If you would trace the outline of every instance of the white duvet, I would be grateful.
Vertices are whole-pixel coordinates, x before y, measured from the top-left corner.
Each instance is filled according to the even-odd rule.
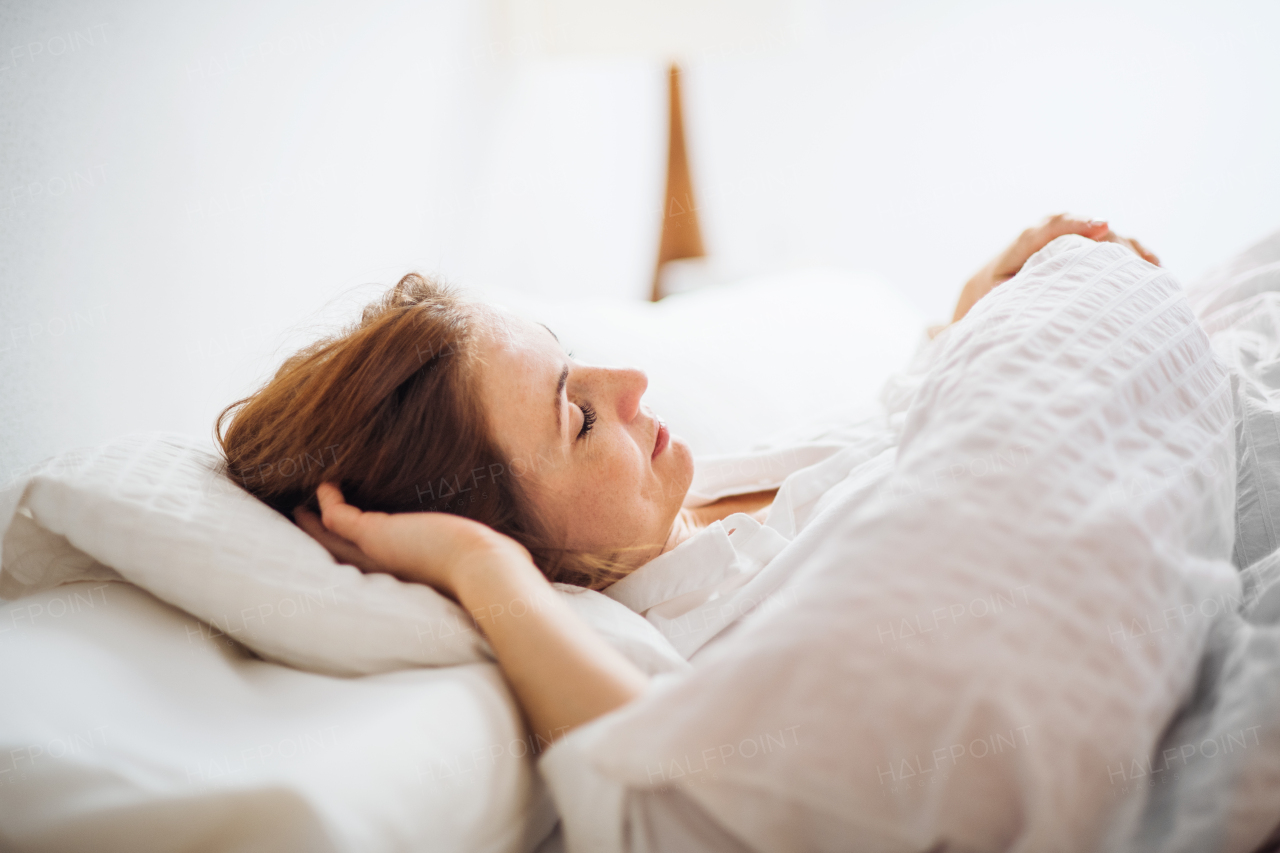
[[[922,364],[887,395],[900,432],[896,463],[872,500],[860,489],[832,504],[771,561],[769,573],[790,573],[785,605],[750,615],[698,653],[694,675],[665,677],[643,698],[571,734],[543,758],[572,851],[650,850],[635,828],[652,825],[651,790],[675,787],[750,850],[897,851],[947,850],[1086,851],[1117,849],[1132,831],[1146,799],[1146,787],[1120,784],[1149,753],[1192,687],[1209,620],[1196,617],[1203,602],[1240,600],[1240,581],[1231,563],[1235,476],[1232,402],[1228,378],[1174,278],[1118,246],[1072,237],[1057,240],[923,352]]]

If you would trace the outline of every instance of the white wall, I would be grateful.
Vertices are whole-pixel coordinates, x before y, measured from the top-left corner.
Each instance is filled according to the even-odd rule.
[[[486,4],[460,0],[373,3],[235,2],[197,6],[156,1],[52,3],[32,1],[0,9],[0,483],[43,456],[131,431],[161,429],[209,435],[216,412],[266,377],[292,345],[335,316],[349,317],[365,297],[413,268],[472,286],[505,285],[547,294],[602,293],[636,299],[648,291],[661,173],[661,70],[637,63],[523,63],[526,46],[495,40]]]
[[[292,345],[369,294],[410,269],[441,273],[463,285],[516,287],[542,294],[640,297],[650,274],[664,137],[661,69],[635,62],[528,60],[526,46],[495,39],[486,3],[463,0],[342,3],[287,0],[193,4],[11,1],[0,9],[0,479],[48,454],[134,430],[167,429],[207,435],[216,411],[264,377]],[[709,246],[722,270],[734,273],[816,263],[877,270],[930,315],[942,317],[965,277],[1031,220],[1063,208],[1103,218],[1142,238],[1184,279],[1280,224],[1280,7],[1273,3],[1050,3],[813,2],[801,48],[780,55],[715,59],[688,69],[688,125]]]
[[[709,248],[734,272],[813,262],[873,269],[894,280],[921,309],[945,319],[961,283],[1018,232],[1047,213],[1071,211],[1109,220],[1117,231],[1137,236],[1185,281],[1280,225],[1280,5],[1274,2],[1177,2],[1169,0],[1075,0],[1071,3],[904,0],[864,3],[829,0],[810,3],[805,47],[786,55],[697,65],[688,73],[693,160],[704,189]]]

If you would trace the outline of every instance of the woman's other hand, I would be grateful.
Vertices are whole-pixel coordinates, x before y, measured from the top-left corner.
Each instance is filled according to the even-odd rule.
[[[1039,225],[1027,229],[1004,251],[973,276],[965,286],[958,301],[952,321],[957,322],[964,317],[976,302],[996,287],[1015,276],[1030,257],[1058,237],[1070,234],[1077,234],[1094,240],[1115,242],[1130,249],[1147,261],[1158,265],[1158,258],[1135,240],[1116,235],[1105,221],[1078,219],[1063,213],[1049,217]]]
[[[294,517],[301,528],[319,542],[338,560],[366,571],[388,573],[407,581],[425,583],[456,599],[458,579],[469,565],[495,565],[488,557],[506,554],[533,567],[532,558],[521,544],[481,523],[448,513],[436,512],[395,513],[365,512],[345,502],[340,490],[332,483],[324,483],[317,490],[322,517],[302,507],[294,510]]]

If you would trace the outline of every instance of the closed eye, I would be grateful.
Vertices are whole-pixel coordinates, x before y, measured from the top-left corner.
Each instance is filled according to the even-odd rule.
[[[593,427],[597,417],[596,413],[589,403],[584,403],[580,405],[584,418],[582,427],[577,437],[578,440],[586,437]]]

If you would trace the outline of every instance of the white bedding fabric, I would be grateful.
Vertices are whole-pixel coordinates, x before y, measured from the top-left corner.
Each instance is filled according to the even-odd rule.
[[[1204,628],[1192,618],[1156,643],[1138,638],[1140,621],[1213,595],[1241,595],[1229,565],[1232,455],[1226,387],[1170,278],[1111,248],[1063,239],[1033,259],[1027,270],[926,350],[927,359],[887,393],[897,458],[856,459],[828,492],[793,500],[792,525],[743,586],[684,589],[716,608],[753,583],[783,593],[729,630],[721,624],[689,647],[665,631],[698,666],[691,678],[669,645],[650,663],[660,676],[643,700],[572,734],[540,761],[564,814],[570,850],[696,849],[695,843],[762,849],[924,849],[945,834],[957,849],[1106,849],[1141,808],[1141,794],[1118,799],[1106,769],[1145,755],[1188,682]],[[247,562],[218,581],[199,578],[216,560],[171,539],[201,513],[201,500],[145,490],[129,464],[97,469],[96,496],[70,460],[47,467],[37,488],[0,497],[0,517],[13,520],[5,537],[0,596],[28,596],[0,607],[0,671],[8,684],[42,686],[7,695],[0,740],[18,796],[0,799],[0,847],[168,849],[186,840],[204,849],[233,849],[249,838],[280,850],[529,850],[555,819],[521,742],[519,717],[492,662],[335,679],[253,659],[209,626],[129,585],[86,552],[106,542],[113,560],[157,550],[144,542],[158,528],[172,561],[135,568],[213,619],[247,630],[242,586],[228,581],[261,557],[226,534],[194,541]],[[277,634],[258,626],[241,634],[265,656],[347,675],[421,665],[423,651],[402,646],[439,604],[406,603],[399,583],[367,597],[359,590]],[[598,627],[621,621],[609,640],[643,660],[658,632],[605,596],[564,591]],[[752,487],[739,467],[706,465],[690,503]],[[359,634],[362,609],[383,596],[395,602],[385,624]],[[754,434],[707,446],[723,455],[769,446]],[[194,447],[151,436],[190,469]],[[794,322],[778,345],[809,345],[803,326]],[[465,660],[485,660],[483,644],[462,637]],[[695,380],[669,398],[693,411]],[[828,280],[808,293],[831,303],[841,294]],[[114,460],[135,459],[148,445],[135,439]],[[119,497],[130,503],[127,525],[114,530]],[[278,609],[252,612],[261,624],[288,619]],[[826,377],[803,376],[791,383],[804,393]],[[975,756],[980,739],[996,744],[1000,756]],[[726,407],[744,387],[725,376]],[[276,582],[318,588],[283,570]],[[1001,609],[973,616],[977,597]],[[833,472],[839,448],[815,461]],[[727,289],[718,296],[739,310],[746,304]],[[88,544],[82,551],[38,521]]]
[[[183,435],[126,436],[94,449],[57,456],[0,494],[0,598],[12,600],[74,580],[122,578],[201,619],[209,636],[227,635],[268,659],[316,672],[338,675],[365,675],[413,667],[492,661],[491,651],[468,613],[430,588],[339,564],[301,529],[227,479],[217,458]],[[651,674],[684,668],[684,659],[644,620],[595,591],[558,585],[568,604],[644,671]]]
[[[1280,250],[1280,231],[1215,269],[1188,289],[1188,296],[1220,357],[1227,363],[1233,378],[1239,466],[1236,531],[1234,561],[1241,570],[1280,549],[1280,465],[1274,461],[1280,459],[1280,378],[1276,367],[1280,357]]]
[[[0,492],[0,598],[12,599],[79,578],[122,577],[207,622],[209,633],[225,632],[267,659],[331,675],[362,675],[424,665],[444,665],[491,660],[490,649],[462,610],[428,588],[338,565],[313,541],[225,477],[216,458],[195,438],[171,435],[127,436],[102,446],[59,455]],[[491,294],[555,328],[580,360],[645,366],[652,379],[647,397],[678,434],[690,439],[699,455],[737,453],[816,423],[839,421],[868,408],[888,375],[904,366],[920,332],[920,319],[891,289],[872,277],[810,270],[767,276],[670,298],[656,304],[588,303],[556,304],[511,293]],[[648,674],[683,668],[683,658],[642,619],[600,594],[572,590],[566,601]],[[817,359],[828,368],[822,374],[805,368]],[[839,393],[831,393],[830,374],[840,375]],[[736,353],[734,363],[724,363],[724,352]]]
[[[0,606],[0,669],[5,681],[0,718],[0,850],[137,852],[178,850],[289,852],[430,850],[514,852],[532,850],[552,828],[556,814],[527,756],[546,744],[530,744],[501,673],[493,663],[414,669],[348,680],[310,673],[256,660],[225,637],[210,637],[197,620],[127,583],[79,582]]]
[[[1189,615],[1154,639],[1142,627],[1216,597],[1240,598],[1240,580],[1230,562],[1235,472],[1231,396],[1226,375],[1174,278],[1118,246],[1059,238],[927,349],[917,371],[888,394],[901,432],[895,468],[873,501],[856,492],[831,505],[770,562],[769,572],[790,574],[787,605],[750,615],[699,652],[693,676],[660,676],[645,697],[570,734],[540,760],[559,807],[569,851],[648,850],[634,826],[651,790],[680,791],[731,836],[758,851],[808,850],[921,851],[945,841],[948,850],[1117,850],[1132,830],[1144,804],[1145,788],[1117,789],[1108,770],[1146,757],[1192,685],[1208,624]]]
[[[233,849],[244,841],[272,850],[530,850],[550,831],[556,816],[528,757],[547,744],[528,743],[520,712],[468,615],[430,589],[341,566],[292,524],[221,476],[216,460],[184,436],[134,436],[52,460],[0,495],[1,528],[0,601],[0,674],[10,686],[0,707],[0,849],[124,850]],[[556,584],[555,593],[642,670],[655,674],[689,667],[666,640],[640,616],[597,592]],[[255,660],[247,650],[294,668]]]
[[[0,634],[0,757],[0,848],[102,850],[190,849],[516,851],[532,849],[549,830],[555,814],[528,757],[518,710],[466,615],[429,589],[340,567],[293,525],[225,480],[204,443],[182,435],[133,436],[50,460],[0,494],[0,600]],[[811,424],[837,412],[796,408],[827,382],[802,370],[813,351],[830,360],[848,380],[838,410],[865,408],[886,376],[904,363],[919,334],[919,319],[883,286],[869,280],[812,272],[764,279],[649,305],[611,306],[603,319],[593,306],[546,305],[535,313],[600,362],[640,364],[653,339],[664,342],[650,386],[674,430],[704,436],[704,451],[748,447],[791,424]],[[655,673],[688,667],[668,642],[641,617],[600,593],[560,587],[569,604],[644,670]],[[756,385],[761,371],[785,374],[795,401],[782,411]],[[856,339],[812,338],[839,317]],[[740,365],[723,362],[724,351],[741,352]]]
[[[746,453],[699,458],[685,506],[700,505],[729,494],[779,487],[763,524],[747,513],[734,513],[706,527],[676,547],[604,590],[604,594],[647,618],[687,660],[691,659],[706,643],[751,611],[785,605],[790,596],[782,589],[791,570],[775,571],[769,568],[776,557],[833,502],[848,502],[854,492],[869,500],[893,467],[896,437],[882,415],[852,422],[818,432],[809,440]]]

